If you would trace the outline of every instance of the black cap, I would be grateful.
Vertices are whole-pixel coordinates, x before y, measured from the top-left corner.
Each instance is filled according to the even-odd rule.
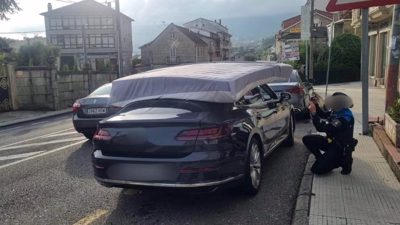
[[[335,92],[335,94],[334,92],[332,96],[347,96],[347,95],[341,92]]]

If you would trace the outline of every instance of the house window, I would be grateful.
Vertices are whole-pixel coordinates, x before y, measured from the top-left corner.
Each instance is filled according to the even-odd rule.
[[[175,58],[176,56],[176,48],[175,47],[171,47],[170,50],[170,56],[171,58]]]
[[[51,38],[51,43],[56,46],[59,46],[64,49],[76,49],[83,48],[83,39],[82,35],[76,35],[70,34],[72,35],[52,35]],[[114,35],[112,34],[104,34],[100,35],[87,35],[86,38],[86,44],[87,48],[113,48],[115,47],[114,40]]]
[[[173,38],[171,39],[175,38],[174,32],[171,32],[170,34],[170,38]]]
[[[71,30],[82,29],[83,24],[84,25],[88,25],[86,29],[113,29],[114,27],[114,20],[112,16],[50,16],[49,19],[50,26],[50,30]]]

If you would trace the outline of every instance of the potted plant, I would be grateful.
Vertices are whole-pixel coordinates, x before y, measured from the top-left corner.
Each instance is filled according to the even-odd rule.
[[[396,147],[400,147],[400,98],[397,98],[394,102],[389,108],[388,112],[386,113],[385,114],[385,130],[388,136],[394,144]]]

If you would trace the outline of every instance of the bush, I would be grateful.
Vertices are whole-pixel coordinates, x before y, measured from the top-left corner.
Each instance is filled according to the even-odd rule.
[[[65,64],[62,69],[64,71],[70,71],[68,64]]]
[[[400,98],[397,98],[394,102],[389,108],[388,113],[391,118],[397,123],[400,123]]]
[[[30,45],[22,45],[16,57],[17,59],[17,65],[20,66],[49,66],[47,61],[50,56],[52,56],[55,58],[59,57],[61,49],[57,47],[55,47],[51,45],[46,45],[41,42],[36,42]]]
[[[330,67],[333,70],[359,70],[361,65],[361,39],[357,36],[350,34],[344,34],[337,37],[332,41],[331,58],[331,62]],[[329,51],[329,47],[326,47],[320,55],[316,64],[315,69],[325,69],[328,67]]]
[[[246,61],[256,61],[257,59],[257,57],[253,54],[248,54],[250,55],[246,55],[244,59]]]

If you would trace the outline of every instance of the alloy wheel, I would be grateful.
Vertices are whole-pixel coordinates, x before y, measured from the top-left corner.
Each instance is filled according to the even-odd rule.
[[[250,161],[250,174],[253,187],[257,189],[260,184],[261,178],[261,160],[259,146],[255,143],[254,142],[251,148]]]

